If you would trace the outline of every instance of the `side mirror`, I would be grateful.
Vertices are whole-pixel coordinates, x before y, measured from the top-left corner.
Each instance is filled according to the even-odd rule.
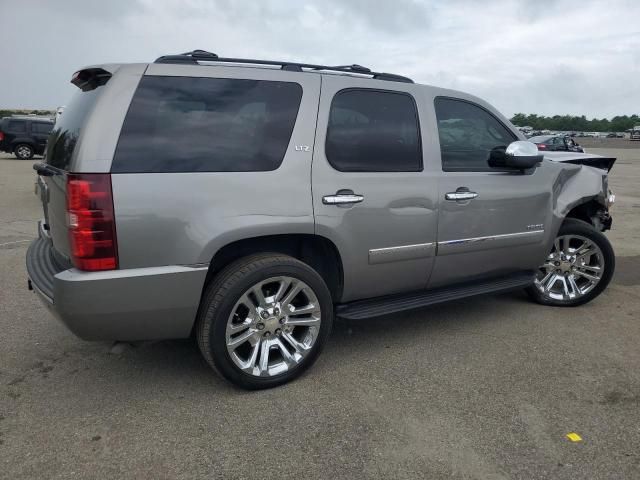
[[[493,168],[511,169],[518,170],[526,170],[534,167],[543,160],[543,154],[540,153],[536,145],[528,141],[513,141],[506,149],[503,147],[497,147],[492,150],[488,162],[489,166]]]

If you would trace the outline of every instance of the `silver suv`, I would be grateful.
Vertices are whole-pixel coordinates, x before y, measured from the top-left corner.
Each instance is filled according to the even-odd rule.
[[[132,341],[195,336],[206,360],[231,382],[250,389],[274,387],[298,376],[316,360],[330,333],[334,316],[362,319],[491,292],[526,289],[534,300],[545,305],[577,306],[598,296],[610,282],[616,258],[602,231],[610,227],[607,173],[614,160],[575,152],[549,161],[509,121],[484,101],[465,93],[416,84],[406,77],[372,71],[359,65],[338,67],[218,57],[203,50],[158,58],[154,63],[88,66],[74,74],[71,82],[79,88],[49,137],[44,163],[35,164],[44,217],[27,255],[29,283],[56,317],[81,338]]]

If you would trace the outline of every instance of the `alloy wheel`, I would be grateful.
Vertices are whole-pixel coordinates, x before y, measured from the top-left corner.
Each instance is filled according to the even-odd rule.
[[[23,159],[28,159],[31,155],[31,150],[29,147],[25,146],[20,146],[16,148],[15,153],[18,158]]]
[[[287,372],[302,362],[311,351],[318,337],[321,321],[321,309],[317,296],[307,284],[298,279],[287,276],[280,276],[266,279],[256,284],[244,292],[233,308],[227,322],[226,333],[226,341],[227,351],[234,364],[244,372],[256,377],[269,377]]]
[[[580,235],[564,235],[556,238],[553,248],[546,261],[540,268],[536,276],[535,285],[540,292],[548,298],[559,301],[572,301],[585,295],[595,288],[602,277],[605,267],[604,256],[601,250],[592,240]]]

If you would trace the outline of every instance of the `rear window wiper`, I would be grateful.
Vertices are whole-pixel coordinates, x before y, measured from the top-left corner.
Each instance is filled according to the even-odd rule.
[[[60,174],[60,172],[56,169],[52,167],[47,164],[41,163],[36,163],[34,164],[33,165],[33,169],[41,176],[52,176]]]

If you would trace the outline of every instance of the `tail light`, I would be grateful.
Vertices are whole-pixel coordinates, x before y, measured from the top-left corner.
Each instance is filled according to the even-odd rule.
[[[546,150],[546,145],[544,144],[537,144],[538,151],[539,150]]]
[[[1,130],[0,132],[0,141],[3,141],[4,139],[4,134]]]
[[[117,269],[118,265],[115,223],[111,182],[111,174],[67,174],[67,211],[72,265],[81,270],[94,271]]]

